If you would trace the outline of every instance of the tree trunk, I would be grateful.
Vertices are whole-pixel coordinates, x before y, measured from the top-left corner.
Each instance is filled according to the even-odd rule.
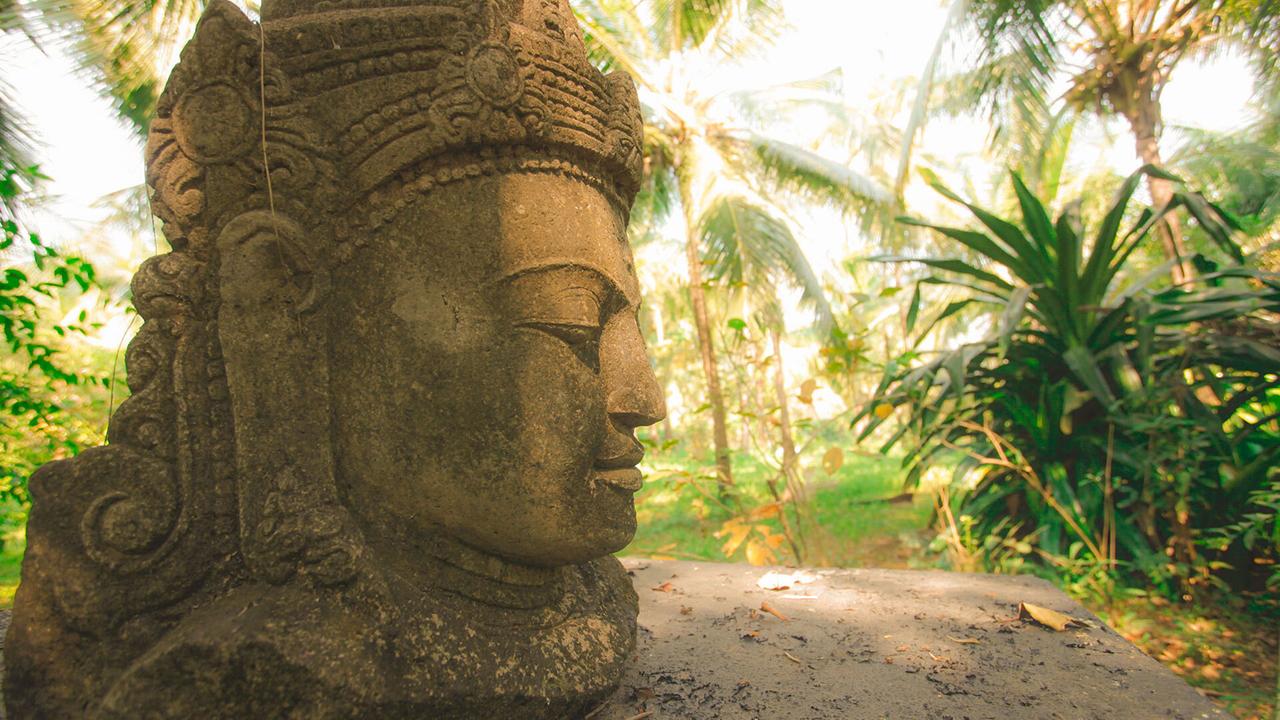
[[[717,478],[722,487],[733,485],[732,469],[725,406],[706,303],[699,250],[700,246],[691,189],[688,180],[682,176],[680,180],[681,201],[686,221],[686,257],[688,266],[690,295],[702,364],[707,385],[708,401],[711,407],[713,423],[713,438],[716,460]]]
[[[797,455],[793,439],[789,409],[789,404],[785,386],[785,376],[781,351],[781,333],[776,329],[771,328],[770,332],[774,362],[774,381],[776,400],[779,406],[779,422],[780,436],[783,453],[783,459],[782,466],[784,474],[790,472],[795,466]]]
[[[1159,144],[1162,115],[1159,100],[1152,97],[1138,99],[1132,104],[1133,109],[1127,116],[1135,137],[1137,155],[1147,164],[1163,167]],[[1193,275],[1178,216],[1169,213],[1158,226],[1158,232],[1164,247],[1166,258],[1176,260],[1171,269],[1171,277],[1176,285],[1191,279]],[[1153,177],[1148,177],[1149,190],[1155,207],[1160,209],[1173,198],[1173,185],[1170,181]]]

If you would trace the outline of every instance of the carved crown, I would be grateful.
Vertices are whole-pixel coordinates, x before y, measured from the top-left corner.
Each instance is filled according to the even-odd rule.
[[[349,170],[356,191],[373,192],[401,173],[449,164],[449,155],[498,148],[565,156],[561,159],[599,165],[624,198],[634,192],[639,182],[641,129],[639,107],[633,83],[623,73],[604,77],[589,63],[577,24],[565,0],[265,0],[262,13],[267,47],[276,55],[298,96],[324,99],[318,110]]]

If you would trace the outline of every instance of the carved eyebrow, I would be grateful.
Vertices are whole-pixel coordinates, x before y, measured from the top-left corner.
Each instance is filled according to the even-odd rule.
[[[551,259],[516,268],[496,279],[493,284],[498,284],[511,281],[532,274],[561,270],[587,270],[599,278],[610,292],[624,299],[629,303],[638,303],[638,298],[631,298],[627,292],[622,288],[601,268],[592,263],[579,260],[557,259]]]

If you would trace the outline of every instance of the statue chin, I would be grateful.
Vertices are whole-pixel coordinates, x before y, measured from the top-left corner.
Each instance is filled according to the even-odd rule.
[[[132,395],[111,418],[109,445],[45,467],[32,476],[28,548],[5,651],[8,716],[119,718],[568,718],[582,715],[609,695],[635,646],[637,599],[626,573],[612,556],[633,538],[643,450],[634,433],[666,412],[637,321],[641,297],[625,226],[640,177],[641,120],[634,86],[625,75],[602,76],[589,64],[567,0],[458,3],[349,0],[323,4],[266,0],[259,28],[226,0],[212,0],[161,97],[146,151],[154,206],[174,251],[143,263],[132,286],[144,325],[125,356]]]

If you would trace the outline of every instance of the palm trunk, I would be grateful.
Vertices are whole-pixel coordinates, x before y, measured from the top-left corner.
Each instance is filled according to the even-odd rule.
[[[782,466],[784,474],[790,472],[795,466],[797,455],[792,432],[788,399],[785,387],[785,376],[782,359],[781,348],[781,333],[776,329],[771,329],[770,333],[774,360],[774,385],[776,400],[779,406],[779,422],[780,438],[783,451],[783,461]]]
[[[687,178],[680,177],[681,202],[686,219],[686,258],[688,266],[690,299],[693,307],[696,332],[713,420],[713,437],[718,481],[722,488],[733,485],[732,469],[725,406],[706,303],[699,249],[700,245],[691,191]]]
[[[1137,155],[1147,164],[1163,166],[1159,146],[1159,136],[1162,120],[1159,100],[1152,97],[1135,98],[1128,119],[1135,137]],[[1175,214],[1168,214],[1161,222],[1158,230],[1167,259],[1176,260],[1171,269],[1171,277],[1176,285],[1191,279],[1193,274],[1186,249],[1179,219]],[[1162,178],[1148,177],[1149,189],[1154,205],[1158,208],[1165,206],[1173,197],[1173,183]]]
[[[785,385],[785,370],[782,358],[781,333],[777,328],[770,328],[770,337],[774,359],[774,389],[779,408],[779,429],[783,455],[781,476],[786,484],[786,494],[780,497],[774,489],[775,500],[789,499],[795,522],[788,522],[785,503],[781,509],[780,521],[797,563],[812,561],[811,553],[814,549],[806,539],[805,525],[807,521],[806,514],[809,510],[803,489],[803,482],[792,431],[788,397]]]

